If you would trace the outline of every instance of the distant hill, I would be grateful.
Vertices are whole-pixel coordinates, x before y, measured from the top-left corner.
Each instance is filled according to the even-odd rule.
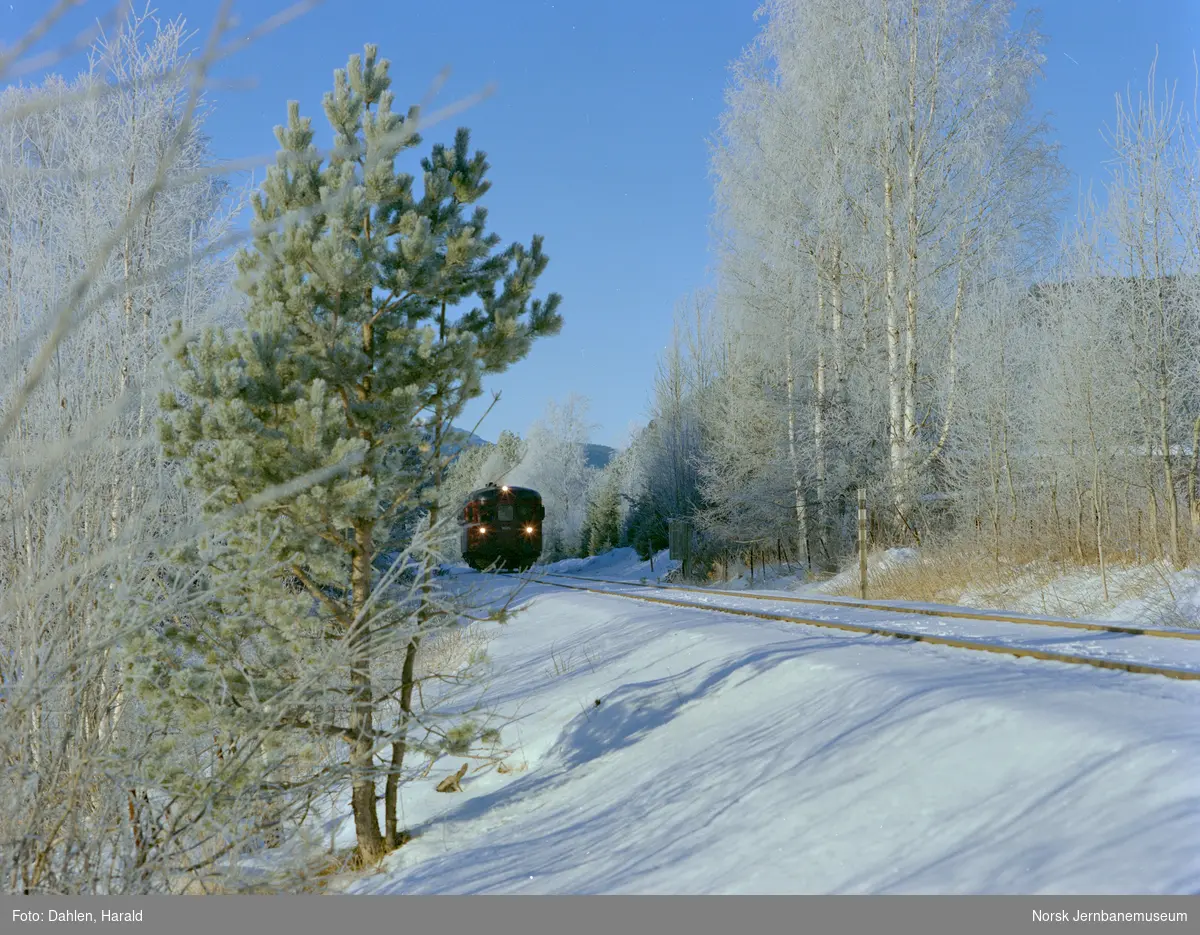
[[[588,466],[597,470],[602,469],[612,460],[616,453],[615,449],[604,445],[589,443],[585,445],[585,458]],[[456,431],[461,432],[467,436],[465,443],[462,447],[471,447],[493,443],[465,430],[454,427]]]
[[[610,447],[593,443],[585,444],[585,452],[586,462],[589,467],[597,469],[603,469],[612,459],[616,455],[616,450]]]
[[[476,447],[481,445],[492,444],[486,440],[466,430],[451,426],[452,431],[466,436],[464,443],[461,445],[451,445],[447,446],[446,451],[456,453],[463,448],[470,447]]]

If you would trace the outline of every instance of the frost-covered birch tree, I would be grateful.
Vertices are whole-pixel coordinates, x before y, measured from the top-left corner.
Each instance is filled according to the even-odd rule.
[[[759,38],[736,65],[713,158],[722,251],[722,300],[734,306],[723,318],[777,350],[788,404],[782,408],[799,526],[813,522],[822,543],[842,519],[849,486],[886,482],[894,527],[916,533],[918,494],[929,488],[955,413],[957,334],[974,292],[994,276],[1024,276],[1046,240],[1058,175],[1056,157],[1029,105],[1028,89],[1038,75],[1040,38],[1033,29],[1010,27],[1011,4],[965,0],[871,4],[778,0],[763,7],[767,21]]]
[[[220,177],[204,133],[206,57],[188,57],[193,38],[183,22],[136,15],[115,23],[92,47],[87,70],[73,81],[52,75],[35,85],[8,87],[0,97],[0,277],[4,326],[0,331],[0,638],[0,743],[6,778],[0,810],[0,863],[6,886],[34,891],[145,891],[162,885],[166,868],[200,860],[192,835],[162,836],[171,826],[140,780],[147,751],[143,713],[126,693],[114,645],[188,599],[162,579],[163,566],[147,555],[154,543],[184,534],[198,513],[174,486],[175,471],[159,456],[152,428],[161,340],[175,319],[194,325],[228,319],[237,307],[225,301],[233,263],[218,249],[237,207],[235,193]]]
[[[1113,286],[1120,293],[1126,353],[1132,357],[1147,471],[1152,463],[1158,478],[1149,473],[1145,477],[1153,547],[1159,549],[1159,517],[1164,514],[1167,558],[1178,567],[1184,562],[1186,549],[1180,522],[1181,450],[1193,419],[1180,406],[1186,400],[1195,404],[1195,395],[1189,389],[1200,344],[1196,337],[1199,311],[1195,303],[1197,275],[1195,233],[1189,209],[1195,198],[1197,156],[1189,125],[1196,117],[1181,106],[1171,88],[1158,89],[1156,67],[1150,66],[1146,91],[1135,99],[1131,93],[1116,95],[1116,120],[1107,135],[1115,157],[1106,190],[1104,269],[1121,281]]]
[[[546,512],[543,528],[543,560],[551,561],[579,554],[581,534],[586,520],[587,494],[594,472],[586,463],[586,447],[590,426],[586,419],[587,401],[574,395],[563,402],[549,401],[543,416],[532,426],[526,435],[522,460],[509,474],[511,484],[535,488],[542,497]]]

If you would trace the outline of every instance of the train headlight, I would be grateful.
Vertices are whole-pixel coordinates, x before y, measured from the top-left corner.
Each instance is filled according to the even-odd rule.
[[[508,492],[510,488],[506,485],[501,487],[502,492]]]
[[[533,526],[526,526],[524,531],[528,534],[533,534],[534,530]]]

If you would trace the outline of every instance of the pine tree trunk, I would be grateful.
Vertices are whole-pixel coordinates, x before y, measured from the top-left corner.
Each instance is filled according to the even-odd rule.
[[[371,584],[372,529],[365,524],[355,527],[355,549],[352,561],[352,607],[354,615],[350,640],[351,660],[350,766],[352,778],[352,809],[360,858],[365,866],[374,865],[386,852],[386,845],[379,828],[374,775],[374,742],[370,631],[367,615]]]
[[[419,637],[413,637],[406,648],[401,681],[401,724],[399,736],[393,741],[391,765],[387,777],[385,791],[385,841],[389,849],[396,849],[401,843],[398,825],[398,790],[407,744],[407,731],[411,722],[415,664],[419,643]]]
[[[385,842],[391,850],[401,845],[398,825],[398,792],[407,746],[407,732],[412,720],[412,700],[414,685],[415,662],[421,638],[416,634],[409,639],[402,668],[400,710],[396,738],[393,742],[391,761],[385,785]],[[440,496],[443,477],[441,448],[444,434],[444,410],[441,385],[434,387],[438,397],[435,403],[433,453],[434,490],[429,512],[429,531],[433,536],[440,519]],[[421,606],[418,612],[419,625],[424,625],[431,613],[432,577],[434,566],[430,563],[421,586]],[[447,302],[442,301],[439,318],[439,345],[444,344],[445,339]]]

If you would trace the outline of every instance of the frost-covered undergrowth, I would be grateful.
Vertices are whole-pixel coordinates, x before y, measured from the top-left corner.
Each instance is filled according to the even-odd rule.
[[[940,567],[937,557],[924,558],[915,549],[892,549],[869,557],[868,582],[885,579],[888,596],[898,600],[907,587],[921,590],[925,599],[969,607],[1009,610],[1022,613],[1131,622],[1160,626],[1200,627],[1200,570],[1189,568],[1176,571],[1159,562],[1136,565],[1111,565],[1107,570],[1107,599],[1104,580],[1096,567],[1060,567],[1047,563],[1033,563],[1017,568],[1006,568],[1003,576],[982,568],[973,582],[956,579],[955,568]],[[857,595],[857,564],[824,581],[790,585],[793,590],[832,594]]]
[[[467,772],[462,793],[438,794],[433,786],[467,759],[443,756],[425,782],[408,785],[403,794],[404,821],[417,835],[372,874],[344,879],[340,886],[355,893],[673,893],[794,892],[1063,893],[1200,891],[1200,788],[1194,780],[1200,753],[1199,691],[1195,684],[810,630],[785,624],[644,604],[530,584],[511,622],[483,624],[494,669],[487,700],[513,720],[500,731],[505,768]],[[650,574],[628,555],[614,554],[556,569],[637,581]],[[500,594],[512,579],[471,575],[473,586]],[[353,841],[346,823],[334,831],[341,844]]]
[[[944,566],[937,557],[924,556],[915,548],[877,550],[868,556],[868,585],[885,582],[885,597],[881,598],[878,587],[868,589],[868,600],[930,601],[966,607],[1006,610],[1027,614],[1127,622],[1164,627],[1200,628],[1200,568],[1187,568],[1176,571],[1160,561],[1138,565],[1111,565],[1107,570],[1107,599],[1102,577],[1097,567],[1060,567],[1047,563],[1032,563],[997,575],[989,569],[977,569],[976,584],[956,577],[957,568]],[[729,580],[709,582],[708,586],[720,590],[832,595],[858,597],[858,565],[855,559],[839,572],[822,580],[808,580],[794,567],[771,565],[756,568],[752,580],[749,569],[739,564],[731,567]],[[652,582],[665,580],[657,557],[653,574],[631,549],[619,549],[600,557],[556,563],[551,570]],[[679,563],[665,561],[660,564],[673,570]]]
[[[1102,578],[1096,569],[1075,569],[1063,573],[1043,568],[1031,569],[1011,584],[997,588],[990,592],[966,592],[958,602],[976,606],[999,603],[1003,607],[1022,612],[1128,621],[1163,626],[1200,627],[1200,571],[1193,569],[1173,570],[1161,563],[1147,565],[1110,568],[1107,573],[1109,598],[1105,599]]]

